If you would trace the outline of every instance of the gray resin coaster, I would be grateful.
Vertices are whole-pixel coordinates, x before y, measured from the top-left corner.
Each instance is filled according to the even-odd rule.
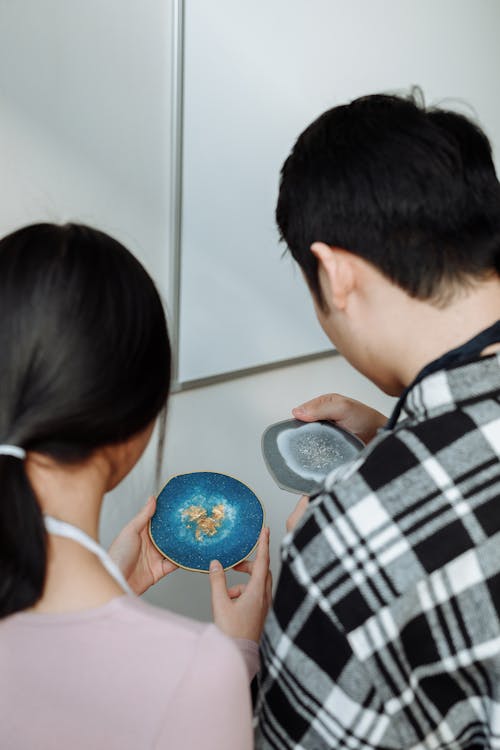
[[[268,470],[281,488],[292,492],[309,495],[319,490],[326,476],[334,469],[355,457],[364,447],[363,442],[354,435],[331,423],[323,421],[307,423],[292,419],[276,423],[267,428],[262,437],[262,451]]]

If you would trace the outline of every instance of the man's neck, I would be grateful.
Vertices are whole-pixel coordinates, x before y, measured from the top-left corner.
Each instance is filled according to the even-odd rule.
[[[406,330],[401,332],[402,340],[406,340],[405,356],[400,358],[399,376],[403,385],[408,385],[423,367],[447,352],[460,346],[500,319],[500,280],[496,278],[466,287],[456,293],[451,301],[444,307],[416,300],[411,300],[404,323]],[[492,353],[499,348],[500,342],[493,342],[478,353],[485,355]],[[411,339],[407,336],[411,330]]]
[[[461,287],[450,291],[448,300],[442,302],[416,299],[383,276],[373,267],[363,264],[358,289],[353,292],[349,308],[341,314],[348,320],[348,325],[344,325],[345,354],[352,363],[383,390],[393,396],[399,395],[426,365],[465,343],[500,319],[500,279],[497,275],[481,280],[472,279]],[[492,345],[500,342],[488,342],[482,354],[493,353]],[[349,347],[350,337],[357,342],[357,349],[353,351]]]

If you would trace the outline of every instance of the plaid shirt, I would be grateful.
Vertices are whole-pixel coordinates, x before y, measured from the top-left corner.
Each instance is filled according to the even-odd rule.
[[[262,669],[257,706],[258,727],[256,742],[257,748],[345,748],[349,750],[382,749],[500,748],[500,356],[496,354],[429,375],[409,391],[395,429],[380,433],[356,460],[332,473],[296,528],[283,542],[282,567],[273,609],[268,618],[261,647]]]

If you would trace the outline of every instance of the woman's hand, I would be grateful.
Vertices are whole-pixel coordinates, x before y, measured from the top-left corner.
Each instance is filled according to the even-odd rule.
[[[260,534],[255,561],[244,561],[233,568],[238,571],[247,573],[251,576],[248,584],[240,584],[228,589],[225,574],[221,564],[215,560],[211,563],[209,576],[210,580],[213,616],[215,624],[227,635],[234,638],[243,638],[259,642],[265,619],[272,600],[272,579],[269,567],[269,528],[265,527]]]
[[[292,410],[293,415],[301,421],[310,422],[321,420],[330,420],[357,436],[366,444],[374,438],[379,428],[387,422],[387,417],[376,410],[356,400],[335,393],[320,396],[313,399]]]
[[[153,544],[150,538],[148,528],[150,520],[156,510],[156,501],[155,497],[150,497],[144,507],[122,530],[113,542],[109,550],[110,556],[118,566],[134,593],[140,595],[166,575],[177,569],[176,565],[163,557]]]

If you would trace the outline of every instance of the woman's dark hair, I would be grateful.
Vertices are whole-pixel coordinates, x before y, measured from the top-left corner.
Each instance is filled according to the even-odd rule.
[[[0,443],[16,445],[28,451],[38,451],[64,463],[76,463],[88,457],[97,447],[120,442],[140,432],[157,417],[166,404],[170,381],[170,348],[163,306],[153,282],[138,260],[117,241],[97,230],[79,225],[36,224],[19,230],[0,240]],[[26,474],[23,460],[0,454],[0,617],[34,605],[43,591],[46,567],[46,537],[41,511]]]
[[[283,167],[276,216],[282,238],[301,267],[316,298],[322,303],[316,260],[309,247],[315,240],[343,248],[364,258],[411,295],[422,299],[439,298],[443,290],[443,282],[460,283],[467,277],[500,270],[500,186],[495,173],[489,141],[479,127],[462,115],[436,108],[427,110],[414,99],[383,95],[370,95],[325,112],[301,134]]]

